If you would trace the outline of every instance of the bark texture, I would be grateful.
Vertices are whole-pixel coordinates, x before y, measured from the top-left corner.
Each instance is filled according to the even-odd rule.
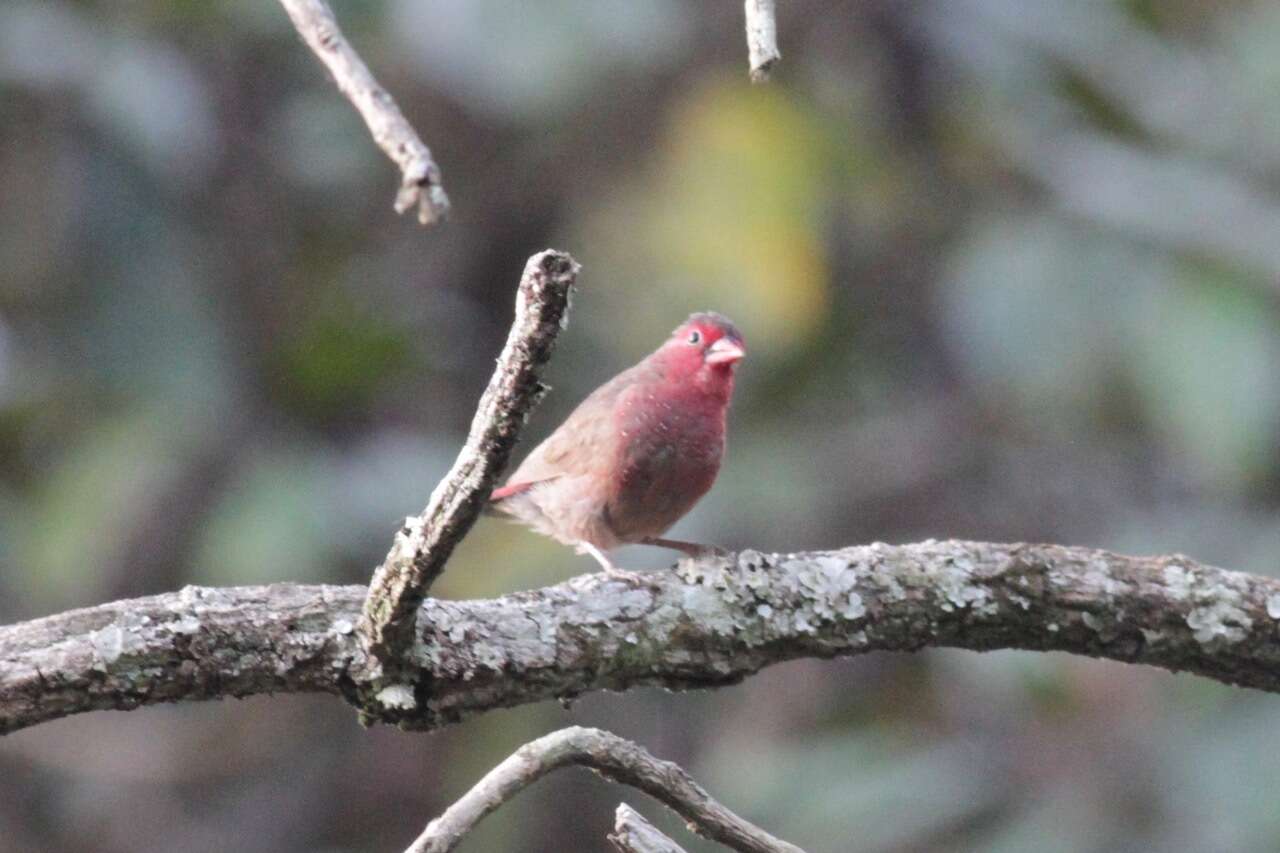
[[[624,802],[616,810],[614,832],[608,836],[608,840],[619,853],[687,853],[684,849],[660,831]]]
[[[356,634],[365,588],[285,585],[221,589],[187,588],[179,592],[94,607],[0,628],[0,732],[9,732],[74,713],[155,703],[285,691],[341,693],[375,719],[418,729],[435,728],[495,708],[645,684],[679,690],[732,684],[770,664],[803,657],[830,657],[941,646],[971,649],[1055,650],[1194,673],[1227,683],[1280,693],[1280,581],[1201,565],[1182,556],[1130,557],[1090,549],[1045,545],[931,541],[901,546],[875,544],[825,552],[769,555],[747,550],[733,558],[685,562],[638,585],[596,574],[578,577],[556,586],[482,601],[424,601],[417,632],[399,681],[368,688],[369,660]]]

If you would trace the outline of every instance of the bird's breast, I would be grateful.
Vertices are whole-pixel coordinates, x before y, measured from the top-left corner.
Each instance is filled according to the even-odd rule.
[[[683,515],[711,488],[719,469],[724,449],[725,407],[697,405],[701,402],[639,395],[619,423],[620,463],[609,501],[610,524],[620,538],[632,540],[661,534]]]

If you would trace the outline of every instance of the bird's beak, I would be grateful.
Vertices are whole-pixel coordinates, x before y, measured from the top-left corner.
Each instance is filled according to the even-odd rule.
[[[727,338],[721,338],[713,343],[706,353],[705,362],[712,365],[727,364],[734,364],[745,356],[745,349],[739,344]]]

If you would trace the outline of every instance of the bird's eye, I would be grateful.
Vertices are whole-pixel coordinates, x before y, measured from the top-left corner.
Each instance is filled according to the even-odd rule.
[[[701,341],[702,337],[700,332],[696,330],[692,330],[689,334],[687,339],[690,344],[697,344]]]

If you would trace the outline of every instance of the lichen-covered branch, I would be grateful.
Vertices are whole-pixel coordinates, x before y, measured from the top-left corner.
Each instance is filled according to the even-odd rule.
[[[746,35],[749,54],[749,71],[752,82],[759,83],[768,81],[773,67],[781,58],[777,43],[777,32],[775,0],[745,0]]]
[[[282,585],[220,589],[187,587],[178,592],[110,603],[0,628],[0,735],[75,713],[108,709],[127,710],[161,702],[201,700],[279,692],[338,692],[352,647],[354,630],[364,588]]]
[[[551,354],[557,335],[565,324],[579,266],[568,253],[546,250],[529,258],[518,287],[514,322],[487,388],[481,398],[466,441],[450,471],[435,488],[422,515],[406,520],[385,560],[373,576],[359,629],[377,662],[391,665],[413,642],[414,618],[430,584],[438,577],[457,543],[463,538],[481,512],[514,447],[526,419],[545,391],[538,377]]]
[[[394,209],[400,214],[416,207],[420,223],[432,225],[448,215],[450,204],[442,184],[441,173],[429,150],[403,115],[392,97],[377,81],[361,58],[344,37],[332,11],[324,0],[280,0],[298,32],[331,73],[339,89],[362,116],[375,142],[401,170],[402,178]]]
[[[1053,650],[1186,671],[1227,683],[1280,693],[1280,580],[1207,567],[1182,556],[1136,557],[1062,546],[931,541],[899,546],[876,544],[833,551],[770,555],[748,551],[735,557],[683,563],[678,571],[656,573],[642,586],[594,574],[551,587],[482,601],[425,600],[401,682],[380,688],[373,708],[361,682],[371,667],[356,633],[364,587],[284,586],[188,590],[91,608],[0,628],[0,733],[80,712],[233,695],[310,691],[342,694],[377,719],[414,728],[435,728],[491,709],[644,684],[682,690],[733,683],[773,663],[805,657],[830,657],[931,647]]]
[[[685,853],[687,852],[650,823],[646,819],[625,803],[621,803],[616,810],[614,832],[606,837],[619,853]]]
[[[636,744],[603,730],[571,726],[525,744],[483,777],[469,792],[432,821],[405,853],[449,853],[476,824],[529,785],[556,769],[577,765],[593,769],[609,780],[628,785],[649,794],[685,818],[693,830],[743,853],[804,853],[799,848],[777,839],[720,805],[676,764],[658,759]]]

